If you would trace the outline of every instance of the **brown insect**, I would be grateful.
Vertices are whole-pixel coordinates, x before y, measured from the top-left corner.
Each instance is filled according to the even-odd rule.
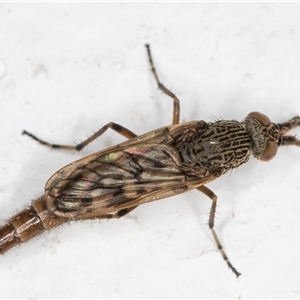
[[[129,139],[125,142],[82,158],[64,167],[55,173],[47,182],[45,188],[45,194],[32,202],[30,206],[9,219],[7,223],[0,228],[0,253],[2,254],[18,244],[25,242],[46,230],[50,230],[72,220],[119,218],[127,214],[140,205],[192,190],[197,189],[210,198],[212,202],[209,218],[209,227],[219,250],[229,267],[237,277],[241,274],[231,264],[221,244],[214,228],[214,223],[217,201],[217,196],[205,185],[229,171],[247,162],[251,156],[263,161],[270,161],[276,154],[279,146],[288,145],[300,146],[300,140],[293,136],[285,134],[293,128],[300,125],[300,117],[295,117],[285,123],[272,123],[268,117],[258,112],[252,112],[241,122],[233,120],[218,120],[214,122],[194,121],[179,124],[180,107],[178,98],[160,82],[153,63],[150,51],[150,46],[146,45],[149,60],[152,72],[160,90],[173,99],[173,121],[172,125],[160,128],[140,136],[138,136],[124,127],[112,122],[108,123],[86,140],[76,146],[49,144],[26,131],[22,132],[44,145],[53,148],[69,150],[80,150],[100,136],[109,128]]]

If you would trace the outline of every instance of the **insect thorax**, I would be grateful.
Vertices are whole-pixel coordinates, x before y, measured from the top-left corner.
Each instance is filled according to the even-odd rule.
[[[200,131],[196,133],[180,146],[180,151],[182,158],[186,164],[213,169],[222,169],[223,171],[237,167],[248,160],[251,154],[251,140],[243,124],[236,121],[228,121],[222,120],[212,123],[204,123]]]

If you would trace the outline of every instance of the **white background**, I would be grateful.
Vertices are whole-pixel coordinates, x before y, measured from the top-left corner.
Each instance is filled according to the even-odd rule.
[[[0,9],[0,221],[4,223],[10,215],[24,208],[31,200],[42,194],[45,182],[56,170],[73,160],[125,140],[111,131],[79,153],[50,150],[21,134],[21,130],[26,129],[49,141],[68,144],[79,142],[109,121],[114,121],[125,126],[138,134],[169,124],[172,118],[172,101],[158,91],[148,65],[144,43],[150,43],[158,72],[162,80],[181,100],[181,121],[201,119],[208,121],[213,117],[242,120],[250,111],[262,111],[275,122],[282,122],[300,113],[300,3],[294,3],[72,3],[2,3]],[[9,252],[0,259],[0,297],[44,298],[48,297],[153,298],[238,298],[300,298],[300,292],[300,200],[299,180],[300,152],[296,147],[283,147],[272,162],[262,163],[253,159],[237,170],[213,182],[208,186],[220,197],[216,224],[219,236],[233,264],[242,274],[238,280],[230,271],[217,250],[207,226],[210,200],[197,191],[142,206],[120,220],[78,222],[53,231]]]

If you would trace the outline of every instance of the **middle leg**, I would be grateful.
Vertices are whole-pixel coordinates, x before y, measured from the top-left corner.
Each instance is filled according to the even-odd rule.
[[[157,83],[158,87],[163,93],[167,95],[173,99],[173,125],[179,123],[180,115],[180,102],[176,95],[173,93],[163,85],[160,81],[153,63],[152,57],[149,44],[146,44],[147,51],[150,65],[151,66],[151,70],[154,76]]]
[[[214,228],[214,224],[216,208],[217,204],[217,197],[210,189],[205,186],[199,186],[201,187],[196,188],[207,196],[212,200],[212,205],[210,210],[209,219],[209,227],[212,233],[214,239],[218,248],[220,251],[223,258],[227,264],[229,268],[233,271],[236,276],[238,277],[241,275],[230,262],[220,241]]]

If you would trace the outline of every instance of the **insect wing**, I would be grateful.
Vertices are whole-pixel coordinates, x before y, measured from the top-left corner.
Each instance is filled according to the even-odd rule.
[[[124,208],[128,208],[184,192],[192,189],[198,186],[214,179],[215,175],[204,170],[199,170],[197,176],[188,176],[182,166],[180,155],[174,147],[168,145],[156,144],[139,144],[134,146],[116,150],[108,153],[104,152],[87,163],[79,166],[64,179],[57,181],[50,187],[46,185],[46,194],[48,207],[58,216],[69,218],[89,218],[98,217]],[[58,172],[64,174],[64,168]]]

